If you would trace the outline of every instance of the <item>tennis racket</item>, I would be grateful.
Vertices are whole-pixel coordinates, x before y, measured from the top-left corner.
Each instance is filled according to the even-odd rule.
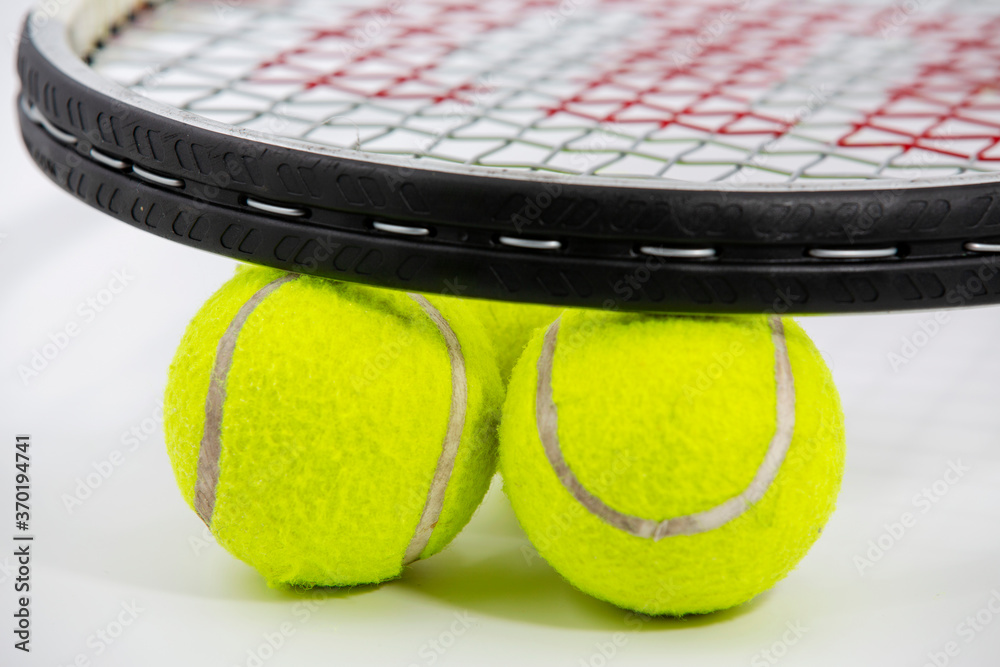
[[[140,229],[209,252],[293,271],[393,288],[504,300],[646,311],[820,313],[877,311],[989,304],[1000,300],[1000,6],[993,0],[890,2],[882,0],[181,0],[148,3],[126,0],[54,0],[38,6],[25,21],[18,59],[21,133],[34,161],[59,185],[84,201]]]

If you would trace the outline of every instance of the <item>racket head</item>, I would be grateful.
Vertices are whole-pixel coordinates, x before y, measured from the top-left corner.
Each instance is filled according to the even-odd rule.
[[[988,83],[998,64],[997,10],[974,2],[938,3],[924,15],[903,21],[870,4],[768,2],[725,19],[728,3],[597,2],[563,16],[560,3],[500,1],[476,5],[420,0],[399,4],[258,0],[236,4],[190,0],[148,6],[84,1],[43,22],[29,15],[19,60],[24,90],[22,118],[35,151],[85,153],[83,169],[141,193],[186,221],[164,224],[129,220],[152,231],[223,254],[311,273],[424,291],[463,290],[468,296],[645,310],[760,311],[777,300],[794,313],[944,306],[948,291],[991,260],[996,242],[1000,105]],[[685,31],[696,39],[670,51],[626,44],[638,29],[676,44]],[[736,40],[699,43],[696,29],[714,16]],[[779,45],[764,62],[740,50]],[[962,74],[950,84],[926,73]],[[267,34],[263,49],[239,48]]]

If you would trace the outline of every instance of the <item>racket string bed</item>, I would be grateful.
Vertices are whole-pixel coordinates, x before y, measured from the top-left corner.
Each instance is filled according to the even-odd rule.
[[[394,14],[385,9],[320,6],[306,0],[282,4],[283,12],[261,10],[252,3],[226,8],[227,24],[219,27],[219,3],[191,0],[159,8],[155,21],[138,20],[126,39],[110,38],[93,56],[95,68],[113,78],[125,73],[115,66],[146,61],[141,79],[117,78],[138,92],[214,119],[336,147],[444,162],[574,174],[593,174],[703,182],[792,182],[804,179],[912,177],[998,170],[1000,122],[995,82],[1000,79],[1000,20],[973,22],[964,15],[916,16],[886,35],[886,8],[860,4],[761,2],[756,11],[737,14],[719,37],[703,46],[691,41],[732,5],[634,0],[585,6],[553,28],[553,6],[533,1],[469,3],[427,1],[402,4]],[[168,24],[170,41],[153,50],[143,38],[162,34]],[[227,55],[243,70],[228,78]],[[415,42],[413,31],[428,33]]]

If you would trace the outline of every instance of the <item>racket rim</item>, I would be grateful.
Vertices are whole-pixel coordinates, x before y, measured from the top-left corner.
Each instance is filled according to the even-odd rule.
[[[789,315],[855,314],[981,306],[1000,303],[1000,289],[986,288],[987,278],[1000,275],[1000,235],[978,248],[959,241],[950,256],[910,256],[904,252],[875,262],[861,256],[824,259],[814,256],[797,261],[776,262],[704,257],[696,251],[687,257],[637,256],[577,256],[507,247],[457,247],[451,244],[428,244],[405,234],[379,238],[342,229],[316,226],[300,219],[211,205],[192,215],[190,200],[175,188],[166,188],[96,161],[85,160],[61,174],[43,165],[67,165],[78,147],[61,142],[20,107],[21,132],[32,156],[54,183],[91,206],[147,233],[214,254],[294,272],[412,291],[451,293],[458,296],[571,307],[609,308],[626,311],[725,314],[748,314],[773,311]],[[401,273],[413,259],[433,268],[402,279]],[[363,265],[373,251],[391,257],[372,271]],[[361,257],[345,265],[339,261],[341,250]],[[289,238],[294,241],[289,251],[278,251]],[[91,187],[81,187],[85,178]]]

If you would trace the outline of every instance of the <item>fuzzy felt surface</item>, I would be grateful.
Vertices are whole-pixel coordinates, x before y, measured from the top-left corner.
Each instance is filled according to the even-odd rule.
[[[405,551],[419,521],[445,437],[452,396],[451,366],[442,333],[416,302],[404,293],[302,276],[279,287],[252,312],[239,334],[227,383],[221,430],[222,451],[212,532],[223,547],[258,570],[271,585],[336,586],[377,582],[399,576]],[[180,490],[192,505],[199,449],[204,430],[206,394],[218,342],[242,304],[283,272],[264,268],[243,268],[205,304],[189,325],[170,368],[165,400],[165,430],[168,450]],[[477,320],[455,303],[436,303],[458,337],[466,363],[468,406],[461,442],[439,519],[422,558],[441,550],[466,524],[484,495],[496,466],[495,429],[503,392],[488,338]]]
[[[562,308],[554,306],[468,299],[463,301],[468,309],[477,316],[489,334],[495,348],[497,361],[502,379],[507,381],[516,363],[533,334],[541,327],[546,327],[560,315]]]
[[[759,466],[776,427],[774,350],[766,317],[687,317],[612,314],[567,310],[562,315],[552,373],[553,400],[557,407],[559,444],[567,463],[585,488],[617,511],[658,521],[710,509],[745,490]],[[531,340],[510,381],[500,431],[500,467],[506,492],[523,528],[541,555],[574,586],[596,597],[641,613],[681,615],[714,611],[741,604],[773,586],[797,564],[817,538],[833,510],[842,477],[845,454],[843,418],[833,378],[813,344],[792,320],[783,320],[795,386],[795,427],[791,446],[775,480],[762,499],[739,517],[710,532],[667,537],[659,541],[629,535],[587,512],[560,483],[544,453],[535,422],[537,367],[543,331]]]

